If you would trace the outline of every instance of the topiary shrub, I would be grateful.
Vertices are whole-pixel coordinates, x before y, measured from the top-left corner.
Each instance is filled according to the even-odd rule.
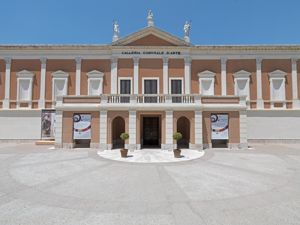
[[[173,139],[177,141],[181,139],[182,139],[182,134],[179,132],[175,132],[173,135]]]
[[[121,139],[125,141],[125,140],[129,139],[129,134],[127,133],[122,133],[120,136]]]

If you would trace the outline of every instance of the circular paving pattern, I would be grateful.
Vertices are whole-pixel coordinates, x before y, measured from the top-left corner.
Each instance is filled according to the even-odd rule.
[[[120,154],[120,150],[114,150],[98,151],[98,155],[102,157],[107,159],[125,162],[144,163],[157,163],[178,162],[183,162],[185,161],[197,159],[203,156],[205,152],[204,151],[188,150],[182,149],[181,152],[181,157],[179,158],[175,158],[173,152],[174,151],[166,151],[159,149],[145,149],[141,150],[138,150],[130,152],[128,152],[128,157],[124,158],[122,158]]]

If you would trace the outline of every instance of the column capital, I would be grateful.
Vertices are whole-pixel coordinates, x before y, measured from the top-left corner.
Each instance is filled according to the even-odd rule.
[[[80,64],[82,59],[81,57],[76,57],[75,60],[76,64]]]
[[[184,60],[185,64],[190,64],[192,60],[193,59],[189,56],[185,56],[187,57],[184,57]]]
[[[40,60],[41,64],[46,64],[47,60],[47,58],[45,57],[41,57]]]
[[[138,64],[139,63],[139,59],[141,58],[135,56],[134,58],[133,56],[133,60],[134,64]]]
[[[118,58],[114,56],[112,57],[111,58],[111,63],[113,64],[117,63],[118,59]]]
[[[256,58],[256,64],[258,65],[259,63],[259,66],[262,62],[263,58],[259,57],[260,58]]]
[[[163,64],[168,64],[169,58],[166,56],[165,56],[161,59],[163,59]]]
[[[4,60],[6,64],[11,64],[12,58],[10,57],[5,57]]]
[[[221,60],[221,64],[223,65],[226,64],[228,59],[226,57],[222,57],[220,60]]]

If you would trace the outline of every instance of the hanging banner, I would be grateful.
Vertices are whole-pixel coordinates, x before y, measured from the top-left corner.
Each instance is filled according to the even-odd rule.
[[[54,139],[55,137],[55,110],[42,110],[41,119],[41,139]]]
[[[79,139],[91,139],[91,115],[89,114],[74,114],[73,117],[73,136],[74,140]]]
[[[228,114],[211,114],[211,139],[214,140],[228,140],[228,126],[229,128],[228,121]]]

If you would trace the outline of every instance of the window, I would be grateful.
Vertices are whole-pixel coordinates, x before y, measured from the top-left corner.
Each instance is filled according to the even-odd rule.
[[[246,96],[246,100],[250,100],[250,87],[249,89],[250,77],[251,73],[243,70],[242,70],[233,74],[234,78],[235,86],[235,95],[240,96]]]
[[[282,108],[283,107],[285,107],[285,103],[284,101],[286,100],[285,91],[285,77],[288,74],[280,70],[277,70],[270,73],[269,72],[270,86],[270,90],[271,104],[272,108],[274,107],[274,103],[277,101],[278,102],[283,102]]]
[[[33,73],[26,70],[24,70],[17,73],[17,108],[22,107],[31,108],[32,104],[32,86],[34,74]]]
[[[57,71],[53,73],[52,74],[52,99],[54,103],[57,101],[57,97],[67,95],[68,91],[68,73],[67,73],[63,71]]]
[[[159,93],[158,88],[159,86],[159,82],[158,78],[147,79],[143,78],[143,94],[148,95],[157,95]],[[146,103],[157,103],[158,98],[156,97],[158,96],[145,96],[144,101]]]
[[[88,95],[95,96],[99,95],[103,93],[103,78],[104,74],[102,72],[95,70],[92,71],[87,73],[88,81]]]
[[[182,94],[183,84],[183,79],[181,78],[172,78],[171,77],[169,86],[170,88],[170,94],[175,95],[180,95]],[[172,102],[175,103],[180,103],[182,99],[181,96],[173,96],[172,98]]]
[[[119,78],[119,94],[124,95],[130,95],[132,92],[132,87],[131,82],[132,84],[132,78],[127,78],[121,77],[123,78]],[[120,100],[122,104],[123,103],[129,103],[130,101],[130,96],[121,96]]]
[[[207,70],[200,73],[198,73],[199,83],[199,93],[202,95],[214,95],[214,89],[215,77],[215,73]]]

